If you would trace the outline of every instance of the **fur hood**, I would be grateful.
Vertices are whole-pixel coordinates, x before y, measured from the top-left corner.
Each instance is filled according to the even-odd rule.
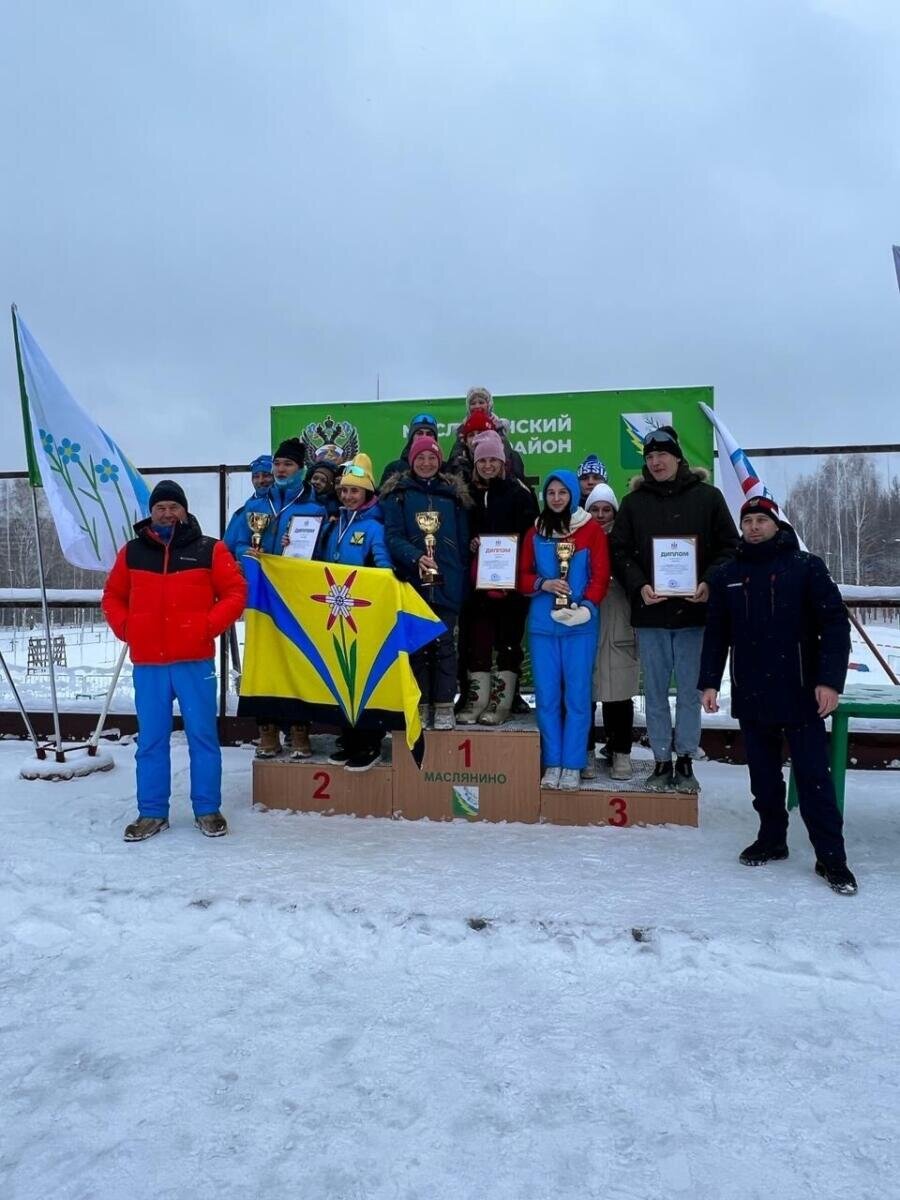
[[[444,489],[463,507],[467,509],[473,507],[473,500],[469,493],[466,483],[458,476],[439,471],[433,479],[444,485]],[[380,499],[386,498],[398,490],[404,491],[411,487],[416,487],[419,481],[413,475],[411,470],[393,473],[382,485],[379,492]]]
[[[706,468],[681,465],[672,483],[679,483],[698,482],[705,483],[709,481],[710,472]],[[639,490],[649,484],[653,486],[656,481],[647,478],[642,474],[631,479],[629,483],[629,491],[634,492]]]

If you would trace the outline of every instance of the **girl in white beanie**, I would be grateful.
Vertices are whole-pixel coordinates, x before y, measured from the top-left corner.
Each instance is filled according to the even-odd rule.
[[[601,605],[600,636],[593,678],[593,698],[602,704],[603,725],[607,738],[607,751],[611,754],[610,777],[616,780],[631,779],[633,771],[630,756],[633,738],[633,697],[639,690],[639,667],[635,635],[631,623],[630,605],[621,584],[613,576],[606,596]],[[585,502],[585,508],[608,535],[618,511],[618,500],[608,483],[600,483],[593,488]],[[592,778],[595,773],[593,744],[591,745],[585,777]]]

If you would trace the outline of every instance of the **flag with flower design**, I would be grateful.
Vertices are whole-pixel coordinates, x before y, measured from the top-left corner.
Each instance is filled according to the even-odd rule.
[[[238,714],[285,725],[315,721],[333,725],[347,723],[359,728],[405,728],[407,743],[415,755],[422,745],[418,707],[420,695],[408,657],[443,633],[446,628],[411,585],[399,581],[388,569],[354,567],[264,554],[257,559],[247,555],[242,561],[248,582],[248,599],[244,617],[246,637]]]
[[[65,558],[76,566],[96,570],[110,570],[119,548],[133,536],[133,525],[148,514],[149,488],[114,440],[76,403],[15,309],[13,319],[30,481],[33,486],[43,486]]]

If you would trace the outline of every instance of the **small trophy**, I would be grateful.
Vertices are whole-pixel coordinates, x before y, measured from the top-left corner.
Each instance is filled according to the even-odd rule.
[[[560,578],[566,581],[570,561],[576,551],[576,543],[569,541],[556,541],[555,546],[555,551],[560,564]],[[555,598],[555,607],[559,609],[571,606],[570,596],[557,594]]]
[[[433,558],[436,540],[435,535],[441,526],[441,515],[432,509],[414,514],[416,523],[424,535],[425,551],[428,556]],[[440,581],[440,573],[434,568],[420,568],[422,585],[431,588]]]
[[[270,514],[262,512],[254,512],[252,511],[247,513],[247,522],[252,532],[251,537],[251,547],[254,551],[259,552],[261,547],[262,536],[271,520]]]

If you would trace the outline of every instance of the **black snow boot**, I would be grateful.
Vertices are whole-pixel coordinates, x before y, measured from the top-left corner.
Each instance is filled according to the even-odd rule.
[[[788,858],[789,854],[787,845],[783,842],[773,842],[760,837],[740,853],[739,860],[743,865],[752,866],[761,866],[773,861],[780,861]]]
[[[673,789],[674,783],[671,759],[669,761],[656,761],[652,774],[648,778],[644,786],[646,791],[669,791]]]
[[[858,891],[858,885],[854,876],[847,866],[845,862],[837,863],[825,863],[817,861],[815,867],[816,874],[824,879],[836,893],[844,895],[855,895]]]
[[[674,784],[676,791],[683,793],[697,793],[701,789],[692,769],[692,759],[690,755],[680,755],[676,757],[674,771]]]

